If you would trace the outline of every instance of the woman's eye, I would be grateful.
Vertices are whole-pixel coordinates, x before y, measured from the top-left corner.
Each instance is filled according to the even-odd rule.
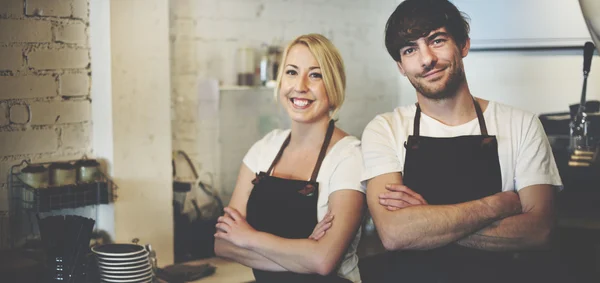
[[[287,70],[285,73],[288,75],[295,75],[298,73],[294,70]]]
[[[311,73],[310,76],[312,78],[322,78],[322,74],[318,73]]]

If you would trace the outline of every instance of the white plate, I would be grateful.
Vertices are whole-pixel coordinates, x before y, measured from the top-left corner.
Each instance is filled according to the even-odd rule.
[[[137,274],[129,275],[118,275],[102,274],[101,272],[100,276],[105,280],[109,279],[114,280],[114,279],[121,280],[125,280],[134,279],[139,281],[141,280],[145,280],[145,277],[150,276],[154,275],[153,274],[151,270],[149,270],[146,272]]]
[[[139,275],[144,274],[151,269],[151,268],[150,264],[146,266],[142,266],[142,268],[135,269],[131,270],[110,270],[102,269],[101,268],[100,273],[108,276],[119,276],[119,274],[124,275],[138,274]]]
[[[150,261],[146,258],[144,259],[138,260],[130,262],[106,262],[99,260],[98,263],[99,265],[104,266],[121,266],[137,264],[147,263]]]
[[[92,252],[99,255],[115,257],[128,257],[140,254],[147,251],[143,246],[134,244],[104,244],[106,245],[96,246],[92,247]]]
[[[153,283],[153,278],[151,278],[146,281],[133,281],[133,283]],[[123,282],[125,281],[100,281],[104,283],[105,282]],[[130,282],[131,281],[127,281],[125,282]]]
[[[102,282],[119,283],[130,283],[147,282],[151,282],[153,278],[153,275],[151,274],[148,276],[143,278],[135,279],[118,279],[102,278],[101,280]]]
[[[105,271],[114,270],[127,270],[145,268],[146,266],[150,266],[150,263],[148,262],[142,262],[142,263],[134,265],[128,266],[106,266],[99,264],[99,268],[102,270],[107,270]]]
[[[113,257],[97,255],[98,259],[104,262],[109,261],[122,261],[120,262],[127,261],[131,262],[133,261],[137,261],[143,258],[148,258],[148,252],[146,251],[144,251],[144,253],[140,255],[137,255],[133,257]]]

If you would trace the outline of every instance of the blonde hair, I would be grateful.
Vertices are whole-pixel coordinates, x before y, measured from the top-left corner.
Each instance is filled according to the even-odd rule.
[[[298,37],[290,42],[285,49],[282,56],[282,62],[278,70],[276,87],[274,92],[276,99],[279,95],[280,87],[285,67],[285,63],[290,50],[294,45],[301,44],[306,45],[315,58],[321,69],[326,92],[330,106],[330,116],[334,117],[342,106],[345,98],[346,76],[343,60],[337,48],[324,36],[320,34],[306,34]]]

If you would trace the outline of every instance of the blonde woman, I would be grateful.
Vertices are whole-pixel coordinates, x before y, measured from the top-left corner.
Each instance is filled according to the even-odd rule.
[[[296,38],[285,49],[280,67],[275,94],[291,119],[291,129],[273,131],[254,144],[244,158],[233,195],[225,214],[218,219],[215,247],[216,254],[222,257],[229,258],[253,268],[256,282],[360,282],[356,249],[360,236],[360,223],[365,202],[364,189],[359,182],[363,164],[359,140],[336,127],[332,118],[342,105],[345,95],[345,74],[343,62],[339,52],[327,38],[318,34],[308,34]]]

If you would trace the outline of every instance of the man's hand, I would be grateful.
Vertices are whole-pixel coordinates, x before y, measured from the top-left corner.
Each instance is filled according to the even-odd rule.
[[[383,206],[388,210],[393,211],[403,208],[408,207],[415,205],[428,205],[427,201],[419,194],[413,191],[407,187],[403,185],[395,184],[387,184],[386,186],[387,192],[381,193],[379,196],[379,204]]]
[[[317,241],[323,237],[328,229],[331,228],[333,219],[335,217],[330,213],[332,212],[328,212],[325,216],[315,227],[312,233],[308,238]]]
[[[217,231],[214,236],[217,238],[225,240],[239,247],[246,248],[250,245],[248,244],[256,230],[248,224],[245,218],[235,209],[231,207],[227,207],[223,210],[225,211],[225,215],[218,218],[218,222],[216,225]]]
[[[522,207],[520,198],[517,192],[511,191],[504,191],[494,195],[495,197],[491,199],[494,201],[491,205],[495,207],[504,212],[505,217],[506,217],[522,213]]]

